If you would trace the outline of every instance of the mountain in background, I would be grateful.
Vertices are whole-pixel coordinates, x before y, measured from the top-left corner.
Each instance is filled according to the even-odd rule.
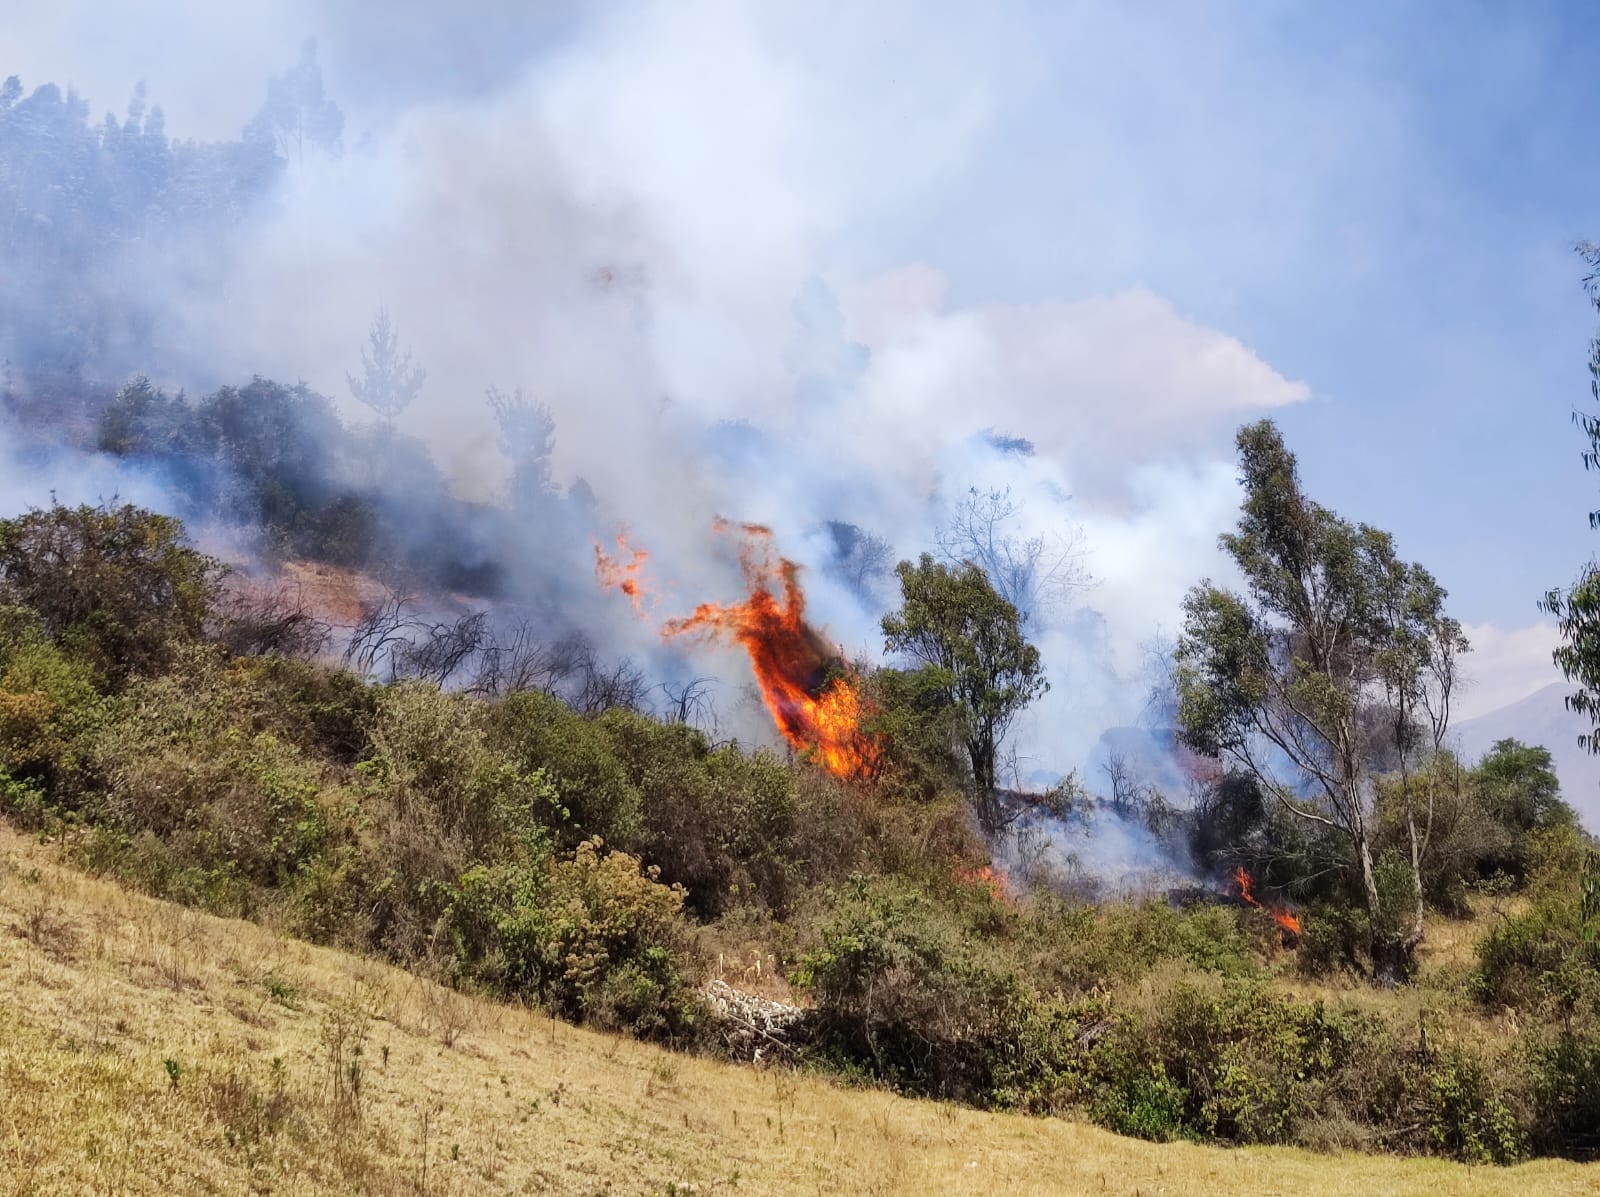
[[[1555,682],[1518,701],[1456,725],[1453,732],[1465,760],[1472,762],[1484,754],[1500,739],[1514,738],[1528,745],[1544,746],[1551,754],[1564,798],[1575,808],[1589,829],[1600,827],[1600,756],[1591,755],[1578,745],[1578,736],[1593,730],[1589,719],[1566,708],[1565,699],[1573,688],[1565,682]]]

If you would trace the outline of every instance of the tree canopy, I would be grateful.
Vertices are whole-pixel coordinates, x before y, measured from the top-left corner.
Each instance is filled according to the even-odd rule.
[[[1444,590],[1424,568],[1400,560],[1388,532],[1344,520],[1303,493],[1294,456],[1270,420],[1242,427],[1237,438],[1245,496],[1237,531],[1220,538],[1246,582],[1243,595],[1203,581],[1185,599],[1185,627],[1177,649],[1180,733],[1188,746],[1241,767],[1295,816],[1335,829],[1345,837],[1361,878],[1374,936],[1374,960],[1391,975],[1403,972],[1422,934],[1420,864],[1431,831],[1432,795],[1423,810],[1413,805],[1410,763],[1419,750],[1437,751],[1448,723],[1456,657],[1469,648],[1458,624],[1443,613]],[[1402,919],[1396,899],[1381,894],[1373,855],[1376,776],[1387,765],[1401,771],[1412,896],[1410,918]]]
[[[971,767],[976,806],[980,822],[991,832],[1004,823],[1003,809],[996,793],[997,755],[1014,718],[1048,688],[1039,652],[1022,634],[1022,620],[1015,606],[998,593],[982,569],[969,562],[952,567],[925,553],[916,564],[904,560],[896,568],[903,595],[902,609],[882,619],[886,651],[903,654],[921,663],[927,681],[960,715],[961,734]]]

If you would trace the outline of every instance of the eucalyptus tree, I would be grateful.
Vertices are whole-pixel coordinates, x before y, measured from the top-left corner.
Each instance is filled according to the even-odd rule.
[[[1294,456],[1270,420],[1242,427],[1237,438],[1245,496],[1237,529],[1219,540],[1244,579],[1243,594],[1203,581],[1186,596],[1184,628],[1176,652],[1180,734],[1189,746],[1244,771],[1293,816],[1335,830],[1347,844],[1369,915],[1374,971],[1386,983],[1405,976],[1423,935],[1421,870],[1432,829],[1433,790],[1411,784],[1420,758],[1437,754],[1448,727],[1458,657],[1470,648],[1458,623],[1443,612],[1446,592],[1424,568],[1399,559],[1390,534],[1365,524],[1352,524],[1303,494]],[[1375,860],[1379,774],[1398,767],[1407,852],[1403,857]]]
[[[1562,642],[1553,653],[1554,661],[1577,688],[1565,701],[1570,709],[1588,718],[1593,726],[1600,730],[1600,566],[1593,558],[1582,568],[1576,581],[1565,590],[1550,589],[1540,601],[1540,607],[1557,618]],[[1575,411],[1572,418],[1590,442],[1582,457],[1585,470],[1600,469],[1600,414]],[[1583,283],[1593,306],[1600,312],[1600,244],[1582,243],[1577,248],[1589,269]],[[1590,388],[1592,397],[1600,403],[1600,336],[1589,341]],[[1600,753],[1600,735],[1593,731],[1580,736],[1580,744],[1590,753]],[[1600,528],[1600,510],[1590,510],[1588,518],[1591,529]]]
[[[982,827],[991,834],[1003,829],[1008,819],[996,785],[999,750],[1016,715],[1049,688],[1038,649],[1025,639],[1018,609],[998,592],[983,570],[969,561],[952,567],[924,553],[916,564],[904,560],[896,568],[903,594],[902,609],[881,619],[887,651],[904,654],[920,663],[920,682],[937,692],[955,714],[971,771],[975,812]]]

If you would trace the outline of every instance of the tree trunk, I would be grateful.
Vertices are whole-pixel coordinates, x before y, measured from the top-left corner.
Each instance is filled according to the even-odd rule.
[[[1355,837],[1369,919],[1370,933],[1369,944],[1375,982],[1388,988],[1406,981],[1411,975],[1416,945],[1420,940],[1420,932],[1415,940],[1410,936],[1397,936],[1385,927],[1387,918],[1377,886],[1369,842],[1364,833]]]

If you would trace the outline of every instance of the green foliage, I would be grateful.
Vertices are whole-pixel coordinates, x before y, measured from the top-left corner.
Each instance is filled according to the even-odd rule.
[[[1539,607],[1556,618],[1562,641],[1552,657],[1567,679],[1579,688],[1566,699],[1569,708],[1588,717],[1593,725],[1600,728],[1600,567],[1592,560],[1583,567],[1578,577],[1567,590],[1551,589],[1541,598]],[[1589,442],[1581,457],[1586,471],[1600,468],[1600,415],[1575,410],[1573,418]],[[1576,248],[1589,270],[1583,282],[1592,305],[1600,312],[1600,246],[1583,242]],[[1600,336],[1589,341],[1590,395],[1600,403]],[[1589,752],[1600,752],[1600,736],[1592,732],[1578,738]],[[1600,527],[1600,510],[1592,510],[1588,517],[1591,530]]]
[[[354,764],[364,754],[382,693],[349,670],[274,656],[248,656],[228,661],[227,672],[238,708],[253,728],[268,731],[310,753],[323,755],[340,764]]]
[[[1355,974],[1365,971],[1368,963],[1365,954],[1371,941],[1371,933],[1366,910],[1343,903],[1325,903],[1303,908],[1301,912],[1302,928],[1296,954],[1296,965],[1302,973],[1312,976],[1324,976],[1341,972]]]
[[[1119,1078],[1119,1083],[1103,1086],[1091,1105],[1091,1114],[1095,1121],[1117,1133],[1156,1142],[1164,1142],[1183,1137],[1194,1137],[1184,1124],[1188,1092],[1157,1066],[1149,1071],[1134,1070]]]
[[[1542,747],[1529,747],[1514,739],[1498,740],[1473,771],[1484,805],[1497,820],[1506,826],[1526,832],[1576,824],[1574,809],[1562,799],[1550,752]]]
[[[680,1036],[691,1030],[699,1013],[689,981],[691,953],[681,918],[683,890],[658,883],[658,869],[642,867],[638,859],[620,851],[602,855],[598,839],[581,844],[571,859],[560,862],[551,874],[548,910],[541,916],[545,924],[548,998],[558,1009],[607,1026],[648,1034]]]
[[[1431,1146],[1442,1154],[1474,1163],[1512,1164],[1526,1153],[1526,1136],[1510,1106],[1490,1078],[1481,1059],[1462,1046],[1452,1046],[1427,1063],[1425,1097]]]
[[[682,920],[683,889],[660,884],[656,869],[642,867],[638,859],[621,852],[604,853],[598,839],[581,843],[573,855],[546,868],[475,867],[463,875],[441,922],[478,977],[506,991],[533,994],[567,1017],[651,1037],[681,1038],[691,1033],[701,1013],[690,981],[695,969],[687,925]]]
[[[1560,891],[1541,895],[1526,912],[1495,923],[1477,945],[1478,965],[1476,981],[1482,998],[1496,1007],[1535,1008],[1550,990],[1549,978],[1560,973],[1566,962],[1581,954],[1590,955],[1581,933],[1580,905],[1574,893]]]
[[[1235,910],[1207,904],[1181,910],[1164,901],[1118,902],[1096,907],[1037,898],[1023,916],[1017,935],[1029,962],[1028,971],[1044,985],[1071,993],[1087,992],[1097,986],[1138,980],[1166,962],[1182,962],[1199,970],[1225,976],[1243,976],[1257,969],[1256,954]]]
[[[105,676],[114,679],[160,669],[172,660],[175,644],[200,638],[215,594],[220,565],[185,545],[180,522],[126,504],[121,507],[54,507],[0,522],[0,601],[27,607],[36,615],[45,634],[85,659]]]
[[[1600,1147],[1600,1033],[1592,1025],[1586,1029],[1563,1028],[1555,1032],[1532,1035],[1527,1060],[1531,1081],[1532,1110],[1531,1145],[1536,1152],[1592,1159]]]
[[[992,1055],[1008,1007],[1017,994],[1016,981],[982,964],[960,927],[941,915],[925,896],[901,883],[856,877],[839,899],[832,920],[822,929],[820,945],[803,958],[792,979],[814,993],[820,1034],[827,1050],[870,1066],[876,1076],[910,1091],[971,1100],[993,1088]]]
[[[923,691],[943,691],[945,702],[960,715],[961,732],[977,797],[979,818],[989,829],[998,828],[1004,820],[995,797],[997,753],[1015,716],[1048,688],[1038,650],[1024,638],[1019,611],[996,591],[980,567],[969,563],[951,568],[924,553],[917,565],[905,560],[895,568],[902,588],[903,608],[882,618],[886,651],[903,654],[921,663],[926,672],[917,685]]]
[[[1191,749],[1227,759],[1297,816],[1335,829],[1348,838],[1350,858],[1360,871],[1373,937],[1373,964],[1392,981],[1405,971],[1421,932],[1422,909],[1417,887],[1384,886],[1372,872],[1377,814],[1369,806],[1376,768],[1371,755],[1374,728],[1390,742],[1402,766],[1401,814],[1413,860],[1426,849],[1409,782],[1410,754],[1426,730],[1436,748],[1446,729],[1455,658],[1469,647],[1456,622],[1443,614],[1445,592],[1425,569],[1398,559],[1390,534],[1367,525],[1353,525],[1303,494],[1295,458],[1270,420],[1241,427],[1237,439],[1244,496],[1237,531],[1219,539],[1246,581],[1243,597],[1203,581],[1185,598],[1185,626],[1176,651],[1180,734]]]
[[[237,914],[251,907],[251,889],[282,889],[323,850],[330,829],[319,801],[323,770],[297,748],[266,731],[252,733],[230,718],[220,665],[201,654],[181,674],[137,681],[121,698],[91,743],[93,767],[100,787],[93,812],[101,832],[97,850],[129,863],[137,860],[142,882],[157,891]]]
[[[870,712],[862,728],[882,746],[875,777],[878,790],[886,796],[928,802],[949,789],[965,790],[972,782],[970,762],[962,749],[964,721],[961,710],[952,702],[947,673],[935,666],[914,669],[880,668],[867,676],[864,708]]]
[[[52,791],[62,801],[79,787],[83,768],[82,749],[85,738],[103,716],[105,706],[88,665],[67,655],[58,645],[46,639],[31,612],[17,608],[0,608],[0,771],[19,781],[26,779]]]
[[[599,836],[620,847],[631,848],[639,841],[642,797],[616,753],[604,726],[582,716],[555,697],[537,692],[522,692],[493,705],[485,712],[487,743],[491,749],[524,770],[541,770],[556,790],[562,808],[557,838],[563,847],[572,848],[590,836]]]
[[[1247,983],[1224,986],[1220,992],[1185,984],[1164,995],[1161,1004],[1141,1029],[1154,1049],[1155,1065],[1188,1093],[1182,1122],[1208,1135],[1241,1142],[1288,1142],[1302,1122],[1343,1097],[1357,1054],[1370,1047],[1375,1028],[1352,1012],[1335,1013],[1320,1002],[1298,1003],[1272,995],[1262,986]]]

